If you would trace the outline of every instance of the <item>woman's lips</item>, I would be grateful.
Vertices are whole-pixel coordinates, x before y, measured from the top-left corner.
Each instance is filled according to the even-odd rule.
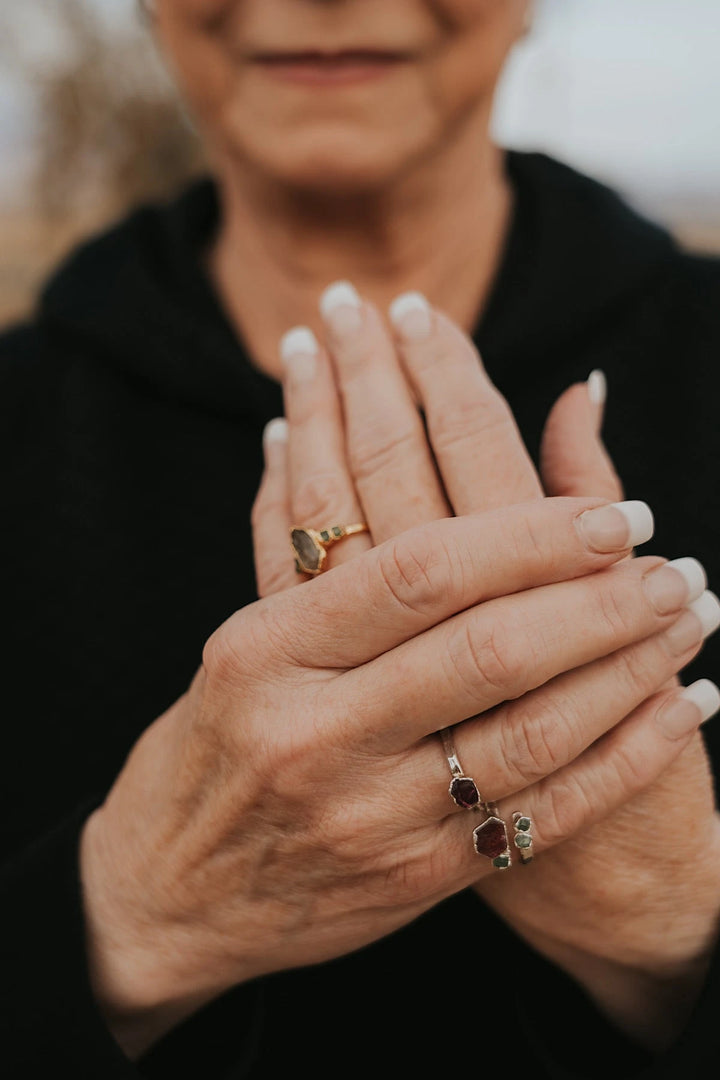
[[[307,51],[299,53],[265,53],[257,55],[252,59],[271,75],[284,81],[320,86],[332,86],[369,81],[380,77],[408,60],[407,54],[366,50],[329,53]]]

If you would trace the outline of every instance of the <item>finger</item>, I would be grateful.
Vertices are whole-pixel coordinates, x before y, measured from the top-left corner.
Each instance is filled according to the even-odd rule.
[[[551,410],[544,429],[540,449],[540,470],[546,495],[597,495],[617,502],[624,498],[622,484],[600,436],[601,411],[605,401],[605,381],[601,372],[593,372],[587,383],[575,384],[563,393]]]
[[[279,347],[283,364],[283,388],[284,406],[289,428],[289,483],[292,525],[317,531],[330,530],[335,526],[362,522],[364,517],[346,461],[343,427],[339,400],[329,359],[308,327],[294,327],[283,336]],[[357,534],[327,548],[326,567],[336,566],[371,548],[373,542],[368,534]]]
[[[288,426],[285,418],[276,418],[266,425],[263,435],[263,448],[265,465],[260,485],[251,512],[251,518],[256,579],[258,595],[264,597],[284,590],[302,580],[294,569],[293,553],[290,543],[290,515],[287,449],[288,445]]]
[[[365,736],[385,752],[400,751],[426,735],[528,693],[566,671],[577,668],[644,639],[674,625],[686,602],[688,591],[684,577],[653,555],[620,563],[594,575],[530,589],[518,595],[501,597],[459,614],[361,668],[345,674],[341,683],[350,714],[356,715]],[[718,603],[713,594],[704,593],[702,602],[717,616]]]
[[[448,516],[451,512],[440,483],[421,417],[400,367],[390,335],[376,308],[361,299],[350,282],[336,282],[323,292],[320,308],[342,399],[349,466],[376,544],[422,522]]]
[[[576,669],[561,674],[517,700],[508,701],[455,727],[453,735],[457,755],[468,775],[473,777],[484,799],[494,801],[525,788],[570,763],[599,738],[627,716],[698,655],[703,641],[717,629],[720,610],[703,596],[706,575],[696,560],[679,560],[672,565],[688,579],[688,607],[669,628]],[[427,811],[439,816],[448,812],[448,801],[437,782],[438,762],[442,755],[438,740],[431,737],[419,748],[422,759],[423,786],[438,793],[434,802],[428,801]]]
[[[284,626],[303,626],[303,632],[287,642],[287,661],[309,668],[345,669],[357,667],[458,613],[488,600],[546,583],[592,573],[622,559],[632,545],[646,541],[652,534],[652,513],[644,503],[602,504],[596,499],[542,499],[480,514],[432,522],[407,532],[376,547],[330,573],[319,575],[305,588],[274,597],[266,618]],[[341,635],[336,630],[339,611],[344,617]],[[233,616],[243,622],[242,611]],[[225,629],[232,634],[232,622]]]
[[[512,814],[517,810],[532,820],[533,851],[535,855],[572,837],[581,836],[583,830],[601,821],[653,784],[679,756],[695,736],[700,726],[720,710],[720,690],[709,680],[703,679],[682,690],[664,691],[648,699],[572,763],[499,804],[498,813],[507,821],[511,852],[517,865],[519,859],[513,843]],[[479,870],[495,874],[491,860],[475,855],[472,836],[476,816],[450,814],[438,831],[436,843],[445,865],[462,867],[477,880]],[[530,873],[533,867],[517,869]]]
[[[508,404],[489,379],[473,342],[457,325],[444,314],[433,309],[420,293],[405,293],[391,304],[389,314],[396,333],[397,348],[408,378],[425,412],[430,440],[450,502],[456,514],[465,514],[542,496],[541,484]]]

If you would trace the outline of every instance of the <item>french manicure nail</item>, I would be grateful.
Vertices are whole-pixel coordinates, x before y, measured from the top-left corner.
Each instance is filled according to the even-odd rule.
[[[641,501],[629,500],[591,509],[584,512],[576,519],[582,536],[588,546],[593,550],[599,553],[617,552],[646,542],[652,537],[654,529],[654,519],[649,506]]]
[[[715,594],[706,589],[697,599],[688,605],[688,610],[692,611],[699,618],[703,628],[703,636],[707,637],[716,631],[720,625],[720,602]]]
[[[656,718],[658,725],[665,735],[671,738],[679,738],[690,734],[720,710],[720,689],[709,679],[700,679],[686,688],[676,697],[668,701],[658,712]]]
[[[687,605],[685,610],[672,626],[668,627],[665,634],[669,647],[674,654],[679,656],[715,632],[720,624],[720,603],[714,593],[706,590],[695,600]]]
[[[326,288],[321,295],[319,302],[319,307],[321,315],[335,333],[341,336],[352,333],[358,330],[362,324],[361,299],[357,291],[349,281],[336,281]]]
[[[666,643],[671,654],[678,657],[682,656],[691,649],[695,648],[700,645],[704,638],[704,630],[698,616],[687,608],[679,617],[664,633]]]
[[[291,375],[298,380],[305,380],[310,378],[314,375],[319,347],[316,337],[310,328],[305,326],[296,326],[284,334],[280,342],[280,351],[281,359]]]
[[[607,394],[607,381],[604,372],[599,369],[595,369],[590,374],[587,380],[587,388],[588,396],[592,404],[600,408],[605,405]]]
[[[410,291],[396,297],[389,306],[388,313],[391,322],[401,337],[410,342],[422,340],[429,336],[431,328],[431,313],[430,306],[422,293],[415,291]]]
[[[667,614],[680,609],[701,596],[707,585],[707,578],[703,567],[695,558],[685,557],[668,562],[652,570],[644,576],[643,583],[646,594],[652,606],[658,614]]]
[[[278,417],[271,420],[266,424],[263,433],[263,443],[274,443],[287,442],[288,438],[288,424],[285,418]]]

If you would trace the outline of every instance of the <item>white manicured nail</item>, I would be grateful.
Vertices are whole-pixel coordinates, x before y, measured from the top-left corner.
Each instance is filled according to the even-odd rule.
[[[699,598],[707,588],[707,576],[703,566],[697,559],[690,557],[683,557],[668,562],[666,566],[674,569],[680,573],[687,583],[688,591],[687,602],[691,603]]]
[[[599,408],[604,406],[607,396],[607,381],[604,372],[599,369],[595,369],[590,374],[587,380],[587,390],[589,399],[591,403]]]
[[[697,730],[699,726],[717,713],[720,708],[720,691],[714,683],[707,679],[701,679],[684,689],[678,696],[671,699],[662,706],[656,715],[657,724],[663,734],[672,739],[678,739],[690,735]]]
[[[582,534],[587,543],[597,552],[612,552],[619,551],[644,543],[652,537],[654,530],[654,519],[649,506],[642,501],[628,500],[588,510],[581,514],[577,520]]]
[[[690,701],[700,709],[702,716],[702,722],[708,720],[720,710],[720,691],[715,683],[708,679],[700,679],[682,691],[681,698]]]
[[[283,360],[297,354],[307,354],[316,355],[319,347],[317,340],[312,330],[306,326],[295,326],[282,336],[280,344],[280,353]]]
[[[361,299],[357,291],[349,281],[338,281],[333,283],[324,290],[320,297],[319,306],[320,313],[333,330],[340,336],[358,330],[362,324]]]
[[[693,558],[681,558],[664,564],[653,569],[644,576],[643,583],[647,597],[658,614],[667,614],[682,609],[701,596],[707,585],[705,572],[701,564]]]
[[[688,605],[688,609],[692,611],[699,619],[702,625],[704,638],[715,632],[720,625],[720,602],[715,594],[706,589],[697,599]]]
[[[296,326],[284,334],[280,343],[280,352],[281,358],[288,372],[295,379],[302,382],[314,376],[319,346],[316,337],[310,328],[305,326]]]
[[[388,312],[391,323],[402,337],[410,342],[424,339],[429,335],[431,328],[431,310],[427,300],[420,292],[410,291],[396,297],[389,306]]]
[[[263,432],[263,441],[266,443],[272,443],[287,442],[288,438],[288,424],[285,418],[274,418],[267,423]]]

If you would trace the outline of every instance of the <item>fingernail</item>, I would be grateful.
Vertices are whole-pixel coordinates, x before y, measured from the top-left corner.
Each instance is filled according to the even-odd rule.
[[[271,464],[280,446],[287,442],[287,420],[281,416],[277,416],[274,420],[270,420],[262,430],[262,449],[267,464]]]
[[[707,637],[716,631],[720,625],[720,602],[715,594],[709,590],[705,590],[700,597],[688,605],[688,610],[693,612],[700,620],[703,630],[703,636]]]
[[[337,281],[326,288],[321,295],[319,302],[319,308],[322,316],[336,334],[342,336],[357,331],[362,324],[361,299],[357,291],[349,281]]]
[[[590,374],[587,381],[587,389],[589,398],[592,404],[598,407],[602,408],[606,402],[607,392],[607,381],[604,372],[599,369],[595,369]]]
[[[287,442],[288,438],[288,424],[285,418],[274,418],[265,425],[263,432],[263,441],[265,444]]]
[[[606,377],[603,371],[599,369],[594,369],[590,374],[586,382],[588,396],[591,404],[595,407],[597,414],[597,427],[599,432],[602,423],[605,403],[607,398],[607,382]]]
[[[680,655],[713,633],[720,625],[720,603],[714,593],[706,590],[695,600],[687,605],[686,610],[674,624],[664,632],[670,649],[676,655]]]
[[[663,705],[656,715],[658,725],[665,735],[671,738],[678,738],[690,734],[720,710],[720,689],[709,679],[701,679],[684,689],[680,694]]]
[[[293,378],[300,380],[305,380],[310,378],[314,375],[319,347],[316,337],[310,328],[305,326],[296,326],[285,333],[280,342],[280,352],[281,358],[286,368]]]
[[[389,319],[402,339],[411,342],[422,340],[429,336],[431,328],[431,310],[427,300],[420,292],[410,291],[400,295],[393,300],[388,309]]]
[[[588,546],[596,552],[605,553],[620,551],[646,542],[653,536],[654,524],[652,512],[647,504],[641,501],[631,500],[611,504],[586,511],[576,519],[582,536]]]
[[[695,558],[686,557],[671,561],[652,570],[644,577],[643,582],[646,594],[652,606],[658,614],[667,614],[680,609],[701,596],[707,585],[707,578],[703,567]]]
[[[665,639],[670,653],[675,656],[682,656],[689,650],[700,645],[704,638],[704,631],[698,616],[689,610],[685,610],[679,617],[665,632]]]

